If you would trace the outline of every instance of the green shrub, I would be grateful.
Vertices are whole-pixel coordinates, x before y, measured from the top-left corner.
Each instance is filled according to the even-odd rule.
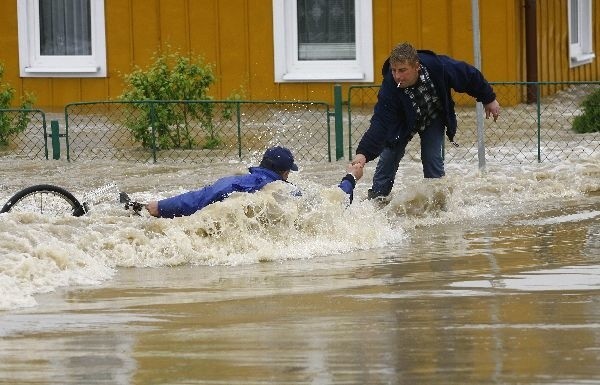
[[[217,146],[221,143],[215,131],[213,121],[213,103],[135,103],[134,108],[143,110],[143,114],[135,113],[129,114],[125,124],[132,133],[136,141],[141,142],[144,147],[151,148],[155,146],[159,149],[192,148],[198,145],[195,141],[190,129],[193,123],[198,122],[205,132],[206,136],[202,148],[212,148]],[[148,69],[144,70],[137,68],[131,73],[125,76],[126,86],[124,92],[119,98],[123,101],[160,100],[212,100],[207,91],[215,80],[212,67],[204,62],[200,57],[193,58],[180,56],[177,52],[157,55]],[[152,122],[155,133],[155,141],[150,128]]]
[[[600,88],[586,97],[582,104],[583,110],[583,114],[576,117],[573,122],[573,130],[576,132],[581,133],[600,132]]]
[[[0,147],[4,147],[9,145],[11,137],[25,130],[30,120],[30,118],[28,114],[24,112],[17,113],[16,118],[14,113],[4,112],[0,112]],[[3,82],[4,70],[4,66],[0,62],[0,109],[10,109],[13,98],[16,90],[6,83]],[[20,109],[30,109],[34,102],[34,96],[28,93],[27,92],[21,100]]]

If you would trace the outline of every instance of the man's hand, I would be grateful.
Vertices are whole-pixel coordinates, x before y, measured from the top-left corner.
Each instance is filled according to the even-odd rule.
[[[349,164],[347,168],[347,172],[352,174],[354,176],[355,180],[356,181],[357,181],[362,178],[364,169],[364,165],[359,162]]]
[[[151,201],[146,204],[146,208],[150,215],[155,216],[153,217],[158,217],[159,215],[158,202],[156,201]]]
[[[352,165],[354,165],[358,163],[362,165],[362,167],[364,167],[367,161],[365,156],[362,154],[356,154],[351,164]]]
[[[493,118],[494,122],[496,121],[499,115],[500,110],[500,106],[497,100],[494,100],[494,101],[485,105],[484,106],[485,111],[486,115],[486,119],[488,119],[491,115]]]

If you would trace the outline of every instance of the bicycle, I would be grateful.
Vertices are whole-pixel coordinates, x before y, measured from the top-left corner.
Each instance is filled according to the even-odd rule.
[[[15,212],[35,212],[47,215],[63,215],[68,214],[78,217],[82,216],[89,212],[92,203],[97,203],[104,197],[118,189],[114,183],[110,183],[84,194],[81,202],[69,191],[59,186],[48,184],[41,184],[30,186],[19,191],[11,197],[1,209],[0,213]],[[136,215],[140,215],[141,210],[145,207],[144,203],[131,200],[126,192],[119,192],[119,203],[124,205],[125,210],[132,210]]]

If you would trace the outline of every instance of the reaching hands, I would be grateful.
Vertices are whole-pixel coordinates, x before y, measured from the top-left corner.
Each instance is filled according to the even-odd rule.
[[[351,164],[352,166],[358,163],[362,165],[362,167],[364,167],[367,161],[365,156],[362,154],[356,154]]]
[[[157,217],[159,216],[158,203],[157,201],[151,201],[146,204],[146,208],[150,215]]]
[[[348,165],[347,170],[347,171],[353,175],[354,175],[356,181],[358,181],[363,175],[364,167],[367,161],[365,156],[362,154],[356,154],[352,162]]]
[[[358,162],[353,162],[347,166],[347,172],[350,173],[354,176],[355,180],[356,181],[357,181],[362,178],[364,169],[364,165],[362,163]]]
[[[494,101],[485,105],[484,106],[486,117],[487,120],[491,115],[493,118],[494,122],[496,121],[499,115],[500,110],[500,106],[497,100],[494,100]]]

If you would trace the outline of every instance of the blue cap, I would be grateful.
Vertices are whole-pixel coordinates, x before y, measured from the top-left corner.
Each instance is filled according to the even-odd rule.
[[[275,146],[270,148],[266,150],[263,156],[263,162],[268,163],[274,169],[277,171],[288,171],[286,170],[298,171],[298,166],[294,162],[294,158],[292,152],[288,149],[284,147],[279,146]]]

